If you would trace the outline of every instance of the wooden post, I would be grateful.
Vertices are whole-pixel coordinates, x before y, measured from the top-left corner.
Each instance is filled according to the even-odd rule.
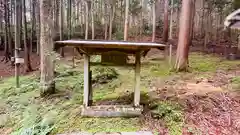
[[[134,106],[136,107],[140,105],[140,71],[141,59],[140,52],[137,52],[135,56],[135,84],[134,99]]]
[[[85,107],[88,106],[89,98],[89,83],[90,85],[89,81],[89,78],[90,64],[89,65],[90,57],[86,54],[84,54],[84,99],[83,104]]]
[[[21,25],[20,17],[19,17],[21,14],[20,9],[21,11],[20,7],[21,8],[20,6],[21,2],[17,0],[15,0],[15,25],[16,23],[15,30],[15,73],[16,83],[16,87],[19,88],[20,86],[19,78],[20,70],[20,63],[18,61],[19,57],[20,45],[20,30],[21,32],[20,23]]]
[[[93,97],[92,84],[92,71],[90,71],[89,74],[89,97],[88,106],[92,106],[93,101]]]

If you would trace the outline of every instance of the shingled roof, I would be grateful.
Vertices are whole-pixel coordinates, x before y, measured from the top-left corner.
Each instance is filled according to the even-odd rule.
[[[224,23],[225,27],[236,29],[240,29],[240,9],[237,10],[233,12],[229,15],[227,16]]]

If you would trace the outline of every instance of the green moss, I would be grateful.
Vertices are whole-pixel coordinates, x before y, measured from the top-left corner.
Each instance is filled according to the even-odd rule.
[[[231,84],[232,84],[234,89],[239,90],[240,88],[240,77],[235,77],[231,80]]]
[[[152,111],[154,115],[155,118],[163,119],[165,121],[166,125],[168,128],[170,134],[173,135],[180,135],[182,134],[183,120],[184,116],[183,109],[176,103],[165,101],[161,101],[163,102],[159,102],[155,105],[158,106]]]
[[[223,59],[222,58],[211,55],[208,55],[200,53],[191,53],[189,58],[189,62],[190,66],[194,73],[195,72],[215,72],[215,71],[220,69],[221,70],[229,70],[233,68],[235,68],[240,65],[240,61],[231,61]]]
[[[140,130],[140,124],[139,119],[135,118],[82,118],[78,116],[77,117],[71,118],[69,119],[72,119],[68,122],[61,121],[62,124],[57,127],[53,133],[57,133],[67,131],[84,131],[93,133],[98,132],[124,132],[136,131]]]

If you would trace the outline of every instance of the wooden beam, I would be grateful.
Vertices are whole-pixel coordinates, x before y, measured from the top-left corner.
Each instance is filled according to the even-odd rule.
[[[137,52],[135,58],[135,85],[134,100],[134,106],[136,107],[140,105],[140,71],[141,61],[141,57],[140,52]]]
[[[90,64],[90,57],[86,54],[84,54],[84,97],[83,104],[84,106],[88,106],[89,102],[89,90],[90,86],[88,85],[90,85],[89,78]]]

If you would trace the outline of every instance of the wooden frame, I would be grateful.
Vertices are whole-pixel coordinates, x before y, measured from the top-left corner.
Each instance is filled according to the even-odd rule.
[[[107,52],[112,51],[118,51],[131,55],[135,56],[135,63],[133,64],[129,64],[130,66],[134,66],[135,71],[134,86],[134,96],[133,107],[132,109],[127,106],[126,105],[127,110],[129,110],[131,116],[135,116],[135,114],[141,114],[140,99],[140,81],[141,59],[141,55],[143,51],[149,50],[152,48],[166,48],[166,45],[154,43],[147,43],[133,42],[111,41],[99,41],[79,40],[69,40],[65,41],[57,41],[54,48],[58,48],[66,46],[70,46],[78,48],[80,48],[81,53],[83,53],[84,57],[84,91],[83,106],[82,115],[84,115],[88,116],[89,112],[91,115],[102,116],[106,114],[108,116],[112,114],[112,116],[116,116],[121,115],[125,116],[127,112],[122,112],[124,113],[119,112],[118,108],[117,111],[112,111],[112,113],[107,112],[103,110],[103,111],[98,110],[94,111],[93,108],[90,108],[92,104],[92,98],[93,94],[91,81],[90,60],[90,55],[100,55]],[[99,112],[104,114],[96,114],[93,112]],[[127,66],[125,65],[121,65],[115,64],[118,66]]]

